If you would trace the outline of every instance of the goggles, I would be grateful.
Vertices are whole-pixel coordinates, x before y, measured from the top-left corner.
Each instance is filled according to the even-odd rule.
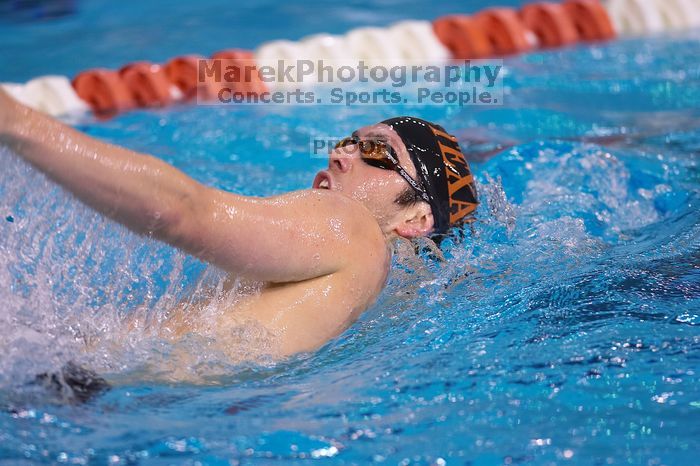
[[[396,152],[390,145],[378,138],[360,139],[355,131],[352,136],[344,138],[336,144],[335,149],[339,149],[344,148],[350,145],[358,145],[361,160],[370,166],[382,169],[395,171],[406,180],[415,192],[419,194],[424,201],[430,203],[430,199],[427,193],[421,188],[416,180],[412,178],[400,164]]]

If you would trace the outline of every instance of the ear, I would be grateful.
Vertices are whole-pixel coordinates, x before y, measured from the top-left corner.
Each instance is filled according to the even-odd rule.
[[[434,219],[430,207],[427,203],[421,202],[406,210],[406,214],[402,221],[395,228],[397,234],[406,238],[413,238],[426,236],[432,231],[434,224]]]

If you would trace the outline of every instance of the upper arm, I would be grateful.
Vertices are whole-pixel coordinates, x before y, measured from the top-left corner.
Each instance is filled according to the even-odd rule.
[[[368,244],[376,245],[384,237],[368,211],[360,204],[339,194],[328,191],[306,190],[268,198],[245,197],[209,188],[202,188],[185,215],[179,220],[171,243],[192,254],[225,270],[259,280],[275,282],[299,281],[337,272],[347,265],[354,254],[366,248]]]

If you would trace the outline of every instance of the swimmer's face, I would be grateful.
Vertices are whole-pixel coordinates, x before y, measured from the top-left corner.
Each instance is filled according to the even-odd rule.
[[[429,206],[424,201],[415,206],[406,207],[398,205],[395,200],[410,185],[397,171],[371,165],[363,160],[360,144],[350,143],[342,147],[335,148],[329,155],[329,168],[318,173],[313,183],[313,189],[328,189],[339,192],[364,204],[374,215],[380,225],[385,231],[396,230],[400,236],[424,236],[432,227],[432,217]],[[393,149],[401,165],[412,178],[416,179],[416,169],[401,139],[389,126],[381,123],[358,129],[353,135],[364,141],[375,141],[389,146]],[[429,227],[423,226],[414,232],[412,228],[406,229],[403,223],[417,214],[429,216]]]

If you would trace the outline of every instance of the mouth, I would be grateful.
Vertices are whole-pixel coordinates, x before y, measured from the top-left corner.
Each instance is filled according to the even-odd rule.
[[[333,183],[329,173],[325,170],[321,170],[323,171],[318,172],[314,180],[312,185],[313,189],[321,189],[332,190],[333,186]]]

